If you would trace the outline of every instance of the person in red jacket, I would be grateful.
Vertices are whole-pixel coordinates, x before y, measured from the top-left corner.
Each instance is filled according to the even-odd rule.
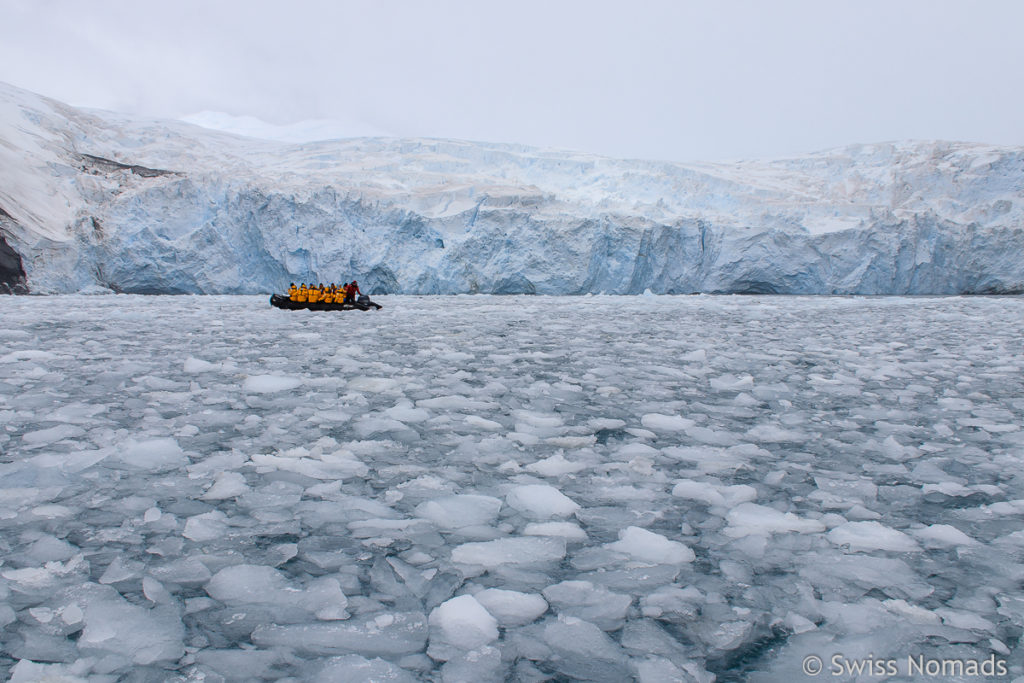
[[[357,283],[354,279],[346,288],[345,297],[345,303],[354,303],[356,295],[361,293]]]

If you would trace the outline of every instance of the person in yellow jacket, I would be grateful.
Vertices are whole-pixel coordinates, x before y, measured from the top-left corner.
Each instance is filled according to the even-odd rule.
[[[298,290],[294,283],[290,283],[288,290],[288,297],[290,301],[297,301],[298,294]]]
[[[310,287],[308,299],[309,303],[318,303],[320,300],[320,291],[315,285],[311,285]]]
[[[303,303],[308,301],[308,291],[307,287],[305,283],[301,283],[299,290],[298,297],[298,301]]]

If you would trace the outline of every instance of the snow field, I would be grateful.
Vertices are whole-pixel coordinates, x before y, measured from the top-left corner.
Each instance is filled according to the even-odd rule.
[[[797,680],[805,654],[838,651],[882,657],[1007,655],[1016,649],[1024,621],[1017,568],[1023,560],[1024,302],[1018,298],[866,299],[691,297],[390,297],[379,313],[341,314],[274,311],[262,297],[100,297],[0,298],[0,672],[14,681],[65,680],[398,680]],[[1010,658],[1012,677],[1024,675],[1019,662]]]

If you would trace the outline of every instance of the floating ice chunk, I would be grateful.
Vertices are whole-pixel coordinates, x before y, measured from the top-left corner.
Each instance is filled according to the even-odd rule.
[[[562,614],[573,616],[591,622],[603,630],[612,631],[621,628],[632,602],[631,596],[613,592],[602,586],[596,586],[589,581],[571,580],[549,586],[541,592],[552,608]]]
[[[199,543],[215,540],[219,538],[223,538],[228,528],[227,517],[224,513],[218,510],[214,510],[209,512],[189,517],[186,522],[182,535],[186,538]]]
[[[710,379],[710,386],[712,390],[721,392],[726,391],[743,391],[752,389],[754,385],[754,381],[752,375],[735,375],[727,373]]]
[[[188,374],[195,374],[216,371],[220,369],[219,365],[212,363],[194,357],[190,357],[184,361],[183,371]]]
[[[434,659],[445,661],[456,655],[458,651],[473,650],[498,639],[498,621],[472,595],[462,595],[445,601],[430,613],[428,621],[430,628],[429,644],[427,654]]]
[[[821,532],[825,530],[825,525],[816,520],[801,518],[791,512],[783,513],[773,508],[748,502],[741,504],[729,511],[726,517],[729,524],[724,533],[733,538],[739,538],[753,534],[764,535],[789,532],[808,533]]]
[[[89,676],[92,662],[86,659],[70,664],[55,663],[51,664],[38,662],[26,659],[20,659],[11,670],[11,677],[7,683],[86,683],[92,680],[97,680],[100,678]]]
[[[690,500],[700,501],[712,506],[720,506],[725,504],[724,497],[713,484],[706,482],[701,482],[690,480],[682,480],[673,487],[672,494],[674,496]]]
[[[596,443],[596,437],[593,435],[573,436],[569,435],[547,437],[544,442],[558,448],[571,449],[577,449],[586,448]]]
[[[303,385],[303,380],[294,377],[271,375],[257,375],[247,377],[244,381],[242,387],[244,391],[252,393],[276,393],[295,389]]]
[[[59,496],[64,489],[60,487],[22,487],[10,486],[6,488],[0,488],[0,519],[15,519],[18,515],[18,511],[28,507],[34,507],[42,503],[48,502]]]
[[[964,497],[973,495],[976,491],[957,482],[949,481],[937,483],[925,484],[922,487],[922,492],[927,495],[936,493],[948,497]]]
[[[637,683],[675,683],[692,680],[690,676],[670,660],[660,656],[650,655],[635,662]]]
[[[846,518],[852,521],[877,520],[881,518],[880,514],[859,504],[855,504],[846,511],[845,514]]]
[[[492,524],[497,517],[502,505],[502,501],[495,497],[480,495],[464,494],[433,499],[420,504],[416,509],[416,514],[420,517],[430,520],[441,529],[451,530],[469,526],[486,525]]]
[[[807,441],[812,437],[807,433],[771,424],[761,424],[749,429],[745,434],[749,438],[762,443],[803,443]]]
[[[556,414],[544,413],[540,413],[524,410],[515,410],[512,415],[520,422],[533,427],[551,429],[561,427],[564,423],[563,418]]]
[[[543,476],[552,477],[558,477],[580,471],[587,468],[587,465],[579,462],[574,462],[567,460],[560,452],[552,456],[525,466],[526,470]]]
[[[901,445],[891,434],[882,443],[880,447],[881,453],[891,460],[900,462],[909,460],[918,456],[919,452],[915,447]]]
[[[77,438],[85,434],[85,430],[80,427],[69,424],[63,424],[49,428],[26,433],[22,436],[22,440],[28,445],[39,446],[53,443],[61,440]]]
[[[464,396],[454,395],[449,395],[426,399],[418,400],[415,405],[421,408],[451,411],[464,411],[469,412],[474,411],[485,410],[495,407],[495,404],[485,401],[479,401]]]
[[[267,601],[276,603],[276,597],[288,586],[285,577],[278,571],[270,567],[255,565],[237,565],[221,569],[211,578],[206,587],[206,592],[215,599],[230,605],[255,604]]]
[[[684,431],[694,426],[695,422],[677,415],[669,415],[652,413],[643,415],[641,419],[641,424],[648,429],[658,432],[671,432]]]
[[[385,377],[356,377],[349,381],[347,386],[348,390],[358,392],[382,393],[394,390],[400,387],[400,382],[398,379]]]
[[[585,541],[588,537],[585,531],[577,524],[570,522],[540,522],[540,523],[528,523],[523,530],[523,535],[530,536],[549,536],[558,537],[573,541]]]
[[[755,500],[758,492],[752,487],[744,484],[727,486],[723,486],[710,482],[687,480],[681,480],[673,487],[672,495],[686,499],[700,501],[712,506],[734,506],[738,504]]]
[[[174,662],[184,654],[183,625],[175,609],[168,606],[160,606],[150,609],[130,604],[109,587],[99,598],[91,600],[84,610],[83,619],[85,626],[77,644],[80,651],[87,656],[107,657],[107,668],[116,663],[118,669],[126,669],[134,665],[147,665],[159,662]]]
[[[383,411],[384,415],[392,419],[405,423],[420,423],[430,419],[431,414],[428,410],[414,407],[411,401],[406,400],[402,400],[394,406]]]
[[[505,680],[505,668],[502,661],[501,652],[497,647],[489,646],[483,646],[469,651],[459,651],[441,667],[441,683],[463,683],[467,681],[496,681]]]
[[[738,441],[737,437],[730,432],[694,425],[684,430],[687,436],[696,441],[710,445],[726,447],[736,445]]]
[[[369,659],[353,654],[329,659],[318,672],[310,679],[310,683],[367,683],[371,682],[390,683],[415,683],[418,679],[411,673],[390,662],[379,658]]]
[[[694,552],[684,544],[676,541],[672,541],[664,536],[639,527],[631,526],[619,531],[619,541],[606,544],[606,548],[615,552],[626,554],[636,561],[652,564],[672,564],[693,562],[695,558]]]
[[[204,500],[223,500],[236,497],[248,492],[250,489],[246,483],[245,478],[240,472],[223,472],[217,476],[213,484],[200,498]]]
[[[558,672],[570,678],[589,681],[619,683],[633,678],[628,658],[619,645],[595,625],[571,616],[560,615],[557,621],[546,624],[543,633],[544,641],[556,656],[550,662]]]
[[[70,559],[78,552],[78,548],[63,540],[57,538],[51,535],[46,535],[39,538],[30,545],[26,553],[26,555],[41,564],[52,561],[62,561]]]
[[[506,564],[517,565],[528,565],[559,561],[565,557],[565,540],[548,537],[515,537],[483,542],[466,543],[452,549],[452,561],[458,564],[482,567],[486,569],[494,569]]]
[[[918,600],[933,593],[935,589],[920,577],[903,560],[858,553],[854,554],[808,553],[797,572],[830,599],[841,599],[847,602],[852,602],[868,591],[881,590],[891,597]]]
[[[707,352],[705,348],[700,348],[680,356],[680,360],[687,362],[704,362],[707,358]]]
[[[286,647],[314,655],[335,655],[355,653],[367,657],[395,657],[422,652],[427,642],[428,628],[425,616],[419,612],[402,612],[384,615],[377,614],[345,621],[292,625],[267,624],[256,627],[251,636],[252,642],[261,647]]]
[[[113,560],[98,580],[100,584],[111,584],[132,579],[136,579],[140,576],[144,567],[141,563],[129,560],[126,561],[123,556],[117,555]]]
[[[5,569],[0,572],[0,576],[28,590],[49,588],[67,581],[71,577],[89,571],[89,566],[82,555],[77,555],[65,562],[51,561],[40,567],[29,567]]]
[[[294,472],[314,479],[327,480],[345,479],[355,476],[364,476],[368,471],[367,466],[350,452],[343,449],[331,454],[323,454],[317,457],[306,452],[298,454],[286,453],[279,455],[254,453],[250,457],[251,461],[259,467],[257,471],[262,472],[277,470]]]
[[[955,547],[962,546],[976,546],[980,543],[952,525],[934,524],[923,528],[912,530],[911,533],[930,547],[943,546]]]
[[[211,572],[203,562],[196,556],[185,556],[161,565],[150,564],[147,568],[149,573],[160,581],[187,586],[199,586],[204,584],[211,578]]]
[[[157,438],[141,441],[130,440],[121,445],[115,454],[115,459],[130,469],[159,473],[179,469],[188,465],[189,460],[174,438]]]
[[[361,416],[353,422],[353,428],[357,436],[362,439],[366,439],[379,435],[384,435],[396,432],[407,432],[410,428],[402,422],[382,415],[374,414],[370,414]]]
[[[283,659],[279,652],[253,649],[210,649],[200,650],[195,656],[197,663],[212,670],[227,680],[266,680],[275,677],[271,670],[274,665]]]
[[[528,624],[534,621],[548,610],[548,603],[541,595],[494,588],[489,588],[476,593],[473,597],[498,621],[499,625],[506,628]]]
[[[994,623],[978,614],[970,611],[953,609],[944,607],[940,607],[934,611],[942,620],[944,624],[960,629],[979,631],[994,635],[998,629]]]
[[[937,404],[942,410],[965,412],[974,409],[974,403],[967,399],[948,397],[938,399]]]
[[[30,511],[33,516],[44,519],[57,519],[69,517],[76,513],[75,511],[63,505],[50,504],[33,507]],[[2,511],[0,511],[0,518],[2,518]]]
[[[505,428],[500,423],[477,416],[473,415],[469,415],[464,418],[465,424],[484,431],[501,431]]]
[[[682,621],[694,619],[698,612],[698,605],[704,601],[704,596],[698,589],[691,587],[685,589],[674,585],[668,585],[660,588],[641,599],[640,605],[643,616],[668,621]]]
[[[627,423],[623,420],[615,418],[593,418],[588,421],[588,426],[589,426],[596,431],[609,430],[618,430],[624,428]]]
[[[273,606],[283,610],[294,609],[315,613],[316,617],[323,620],[347,619],[349,615],[346,610],[347,599],[335,577],[323,577],[314,581],[304,590],[290,586],[284,575],[274,568],[260,565],[236,565],[219,570],[208,582],[205,589],[210,596],[230,606],[263,605]]]
[[[163,604],[170,604],[174,602],[172,594],[158,581],[149,575],[143,578],[142,586],[143,588],[143,593],[147,599],[154,603]]]
[[[921,550],[920,545],[906,534],[886,526],[876,521],[861,521],[842,524],[829,531],[827,536],[830,541],[841,546],[849,546],[852,551],[886,550],[896,552],[912,552]]]
[[[889,599],[882,602],[888,611],[904,619],[908,619],[915,622],[925,624],[936,624],[941,622],[941,617],[934,612],[908,603],[902,599]]]
[[[531,484],[514,487],[506,496],[506,503],[511,507],[530,517],[538,519],[544,519],[557,516],[562,517],[571,515],[580,509],[579,505],[552,486],[540,484]]]
[[[39,350],[17,350],[0,356],[0,363],[12,363],[22,361],[41,361],[55,359],[59,356],[55,354],[47,351]]]

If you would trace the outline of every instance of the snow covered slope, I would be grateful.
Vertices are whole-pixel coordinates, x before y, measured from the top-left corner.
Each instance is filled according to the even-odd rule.
[[[289,282],[358,280],[367,291],[401,293],[639,293],[737,292],[901,294],[1015,292],[1024,289],[1024,149],[939,141],[859,146],[786,160],[711,164],[683,164],[613,159],[565,151],[449,140],[365,138],[294,145],[233,136],[179,122],[140,120],[106,112],[84,111],[0,83],[0,288],[62,293],[99,287],[128,292],[256,293],[283,289]]]

